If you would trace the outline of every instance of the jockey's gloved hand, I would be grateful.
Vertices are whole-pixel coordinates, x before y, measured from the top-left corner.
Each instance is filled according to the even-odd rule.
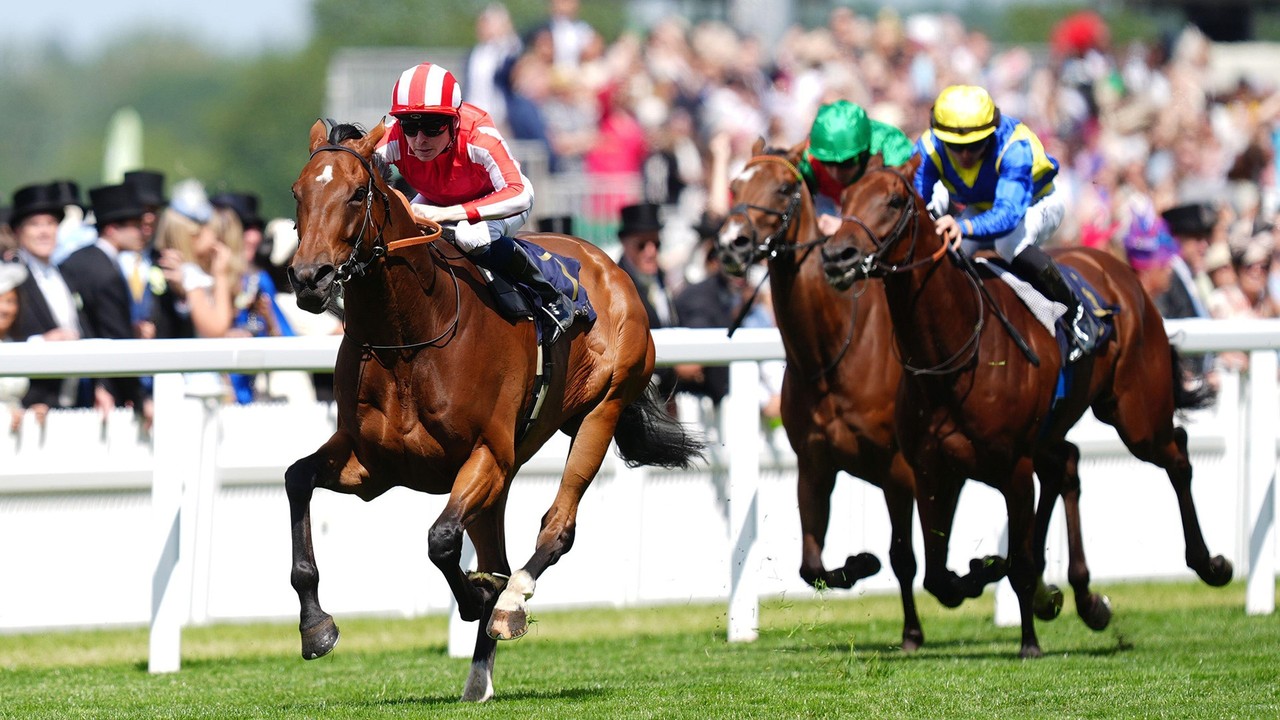
[[[926,206],[933,219],[937,219],[948,214],[950,202],[949,192],[941,182],[937,182],[934,186],[931,198]]]

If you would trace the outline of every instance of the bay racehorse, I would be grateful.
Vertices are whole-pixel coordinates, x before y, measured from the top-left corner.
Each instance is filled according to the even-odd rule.
[[[895,397],[902,370],[892,351],[892,328],[881,285],[864,283],[857,295],[834,291],[824,277],[813,200],[797,168],[803,144],[788,150],[766,148],[760,140],[741,173],[730,184],[734,204],[718,236],[724,269],[740,275],[756,261],[767,258],[774,315],[783,341],[787,361],[781,395],[782,422],[797,459],[797,490],[802,536],[801,578],[817,587],[847,588],[880,570],[880,561],[870,552],[848,557],[842,567],[826,569],[822,557],[831,515],[831,496],[840,470],[864,479],[883,491],[890,521],[890,563],[899,584],[904,616],[901,647],[911,652],[924,642],[912,593],[917,566],[912,540],[914,481],[912,469],[901,455],[894,432]],[[977,595],[983,586],[1002,577],[991,563],[976,563],[972,581]]]
[[[896,410],[898,439],[916,474],[916,495],[925,545],[925,587],[946,605],[958,605],[966,595],[955,574],[946,568],[950,522],[961,487],[968,477],[989,484],[1004,495],[1008,516],[1008,576],[1020,603],[1022,657],[1041,656],[1033,616],[1056,617],[1055,599],[1043,581],[1043,543],[1047,512],[1038,524],[1034,511],[1033,469],[1041,476],[1042,496],[1054,496],[1065,482],[1075,482],[1075,457],[1062,457],[1066,433],[1087,410],[1114,427],[1132,455],[1165,469],[1178,499],[1188,565],[1209,585],[1222,586],[1230,580],[1233,566],[1221,556],[1209,556],[1191,494],[1192,473],[1185,430],[1174,425],[1175,411],[1203,400],[1182,388],[1176,358],[1157,309],[1127,265],[1110,254],[1082,247],[1056,252],[1055,260],[1079,273],[1106,306],[1115,308],[1110,339],[1071,369],[1064,396],[1055,402],[1061,357],[1060,346],[1004,282],[979,283],[935,232],[934,225],[909,176],[890,168],[873,170],[844,194],[842,229],[821,249],[826,275],[836,288],[847,288],[862,278],[882,279],[904,372]],[[1041,361],[1031,362],[996,318],[1002,312]],[[1073,541],[1070,577],[1087,588],[1088,571]]]
[[[527,604],[539,576],[573,546],[578,506],[614,438],[627,464],[687,467],[701,454],[702,443],[666,414],[649,383],[656,354],[643,305],[631,280],[606,254],[586,242],[563,235],[533,234],[528,239],[581,264],[580,279],[598,315],[591,324],[581,321],[549,348],[544,366],[532,323],[511,321],[500,315],[479,271],[436,233],[422,237],[403,197],[388,185],[389,169],[373,151],[386,129],[381,123],[366,135],[353,125],[328,126],[319,120],[310,131],[310,157],[291,189],[297,202],[298,249],[287,272],[301,309],[321,313],[342,296],[345,328],[335,367],[336,432],[316,452],[294,463],[286,473],[293,543],[292,583],[299,596],[302,655],[309,659],[327,654],[338,641],[338,629],[318,599],[319,577],[311,541],[310,502],[315,487],[354,495],[368,501],[397,486],[449,497],[429,530],[426,552],[447,580],[463,619],[481,621],[463,700],[481,701],[491,697],[496,639],[518,638],[527,631]],[[558,492],[542,520],[533,555],[513,574],[505,550],[504,514],[513,476],[557,430],[572,438]],[[468,573],[460,565],[464,530],[476,548],[478,572]],[[534,402],[542,368],[550,368],[544,400]]]

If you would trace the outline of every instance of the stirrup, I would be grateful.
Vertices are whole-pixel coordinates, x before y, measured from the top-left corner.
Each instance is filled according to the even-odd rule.
[[[569,331],[575,321],[575,315],[571,309],[566,313],[565,307],[567,300],[562,296],[556,300],[542,305],[541,309],[550,320],[552,333],[549,342],[553,343],[562,334]]]

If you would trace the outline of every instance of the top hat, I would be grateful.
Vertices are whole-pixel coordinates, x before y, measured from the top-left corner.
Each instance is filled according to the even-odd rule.
[[[134,186],[127,184],[120,185],[104,186],[91,189],[89,193],[96,224],[100,228],[106,225],[140,218],[147,211],[138,197]]]
[[[81,199],[79,186],[76,182],[69,180],[57,180],[52,183],[59,198],[65,206],[73,205],[84,209],[84,205]]]
[[[660,207],[653,203],[642,203],[621,207],[621,223],[618,233],[619,237],[642,233],[659,232],[662,228],[659,216]]]
[[[245,229],[255,228],[260,230],[264,228],[265,223],[258,213],[259,198],[256,194],[235,192],[224,192],[213,196],[210,200],[214,207],[223,208],[228,208],[234,211]]]
[[[1217,212],[1212,205],[1205,203],[1190,203],[1176,206],[1164,211],[1162,215],[1170,230],[1173,235],[1183,237],[1202,237],[1211,235],[1217,220]]]
[[[38,184],[25,186],[15,191],[13,197],[13,206],[9,223],[10,227],[15,228],[24,220],[33,215],[40,214],[51,214],[60,222],[64,216],[65,203],[56,185],[52,184]]]
[[[537,227],[538,232],[556,233],[568,235],[573,235],[573,216],[565,215],[538,218]]]
[[[163,192],[164,182],[164,175],[160,172],[149,170],[135,170],[126,172],[123,177],[123,183],[134,188],[137,198],[144,207],[161,207],[168,204]]]

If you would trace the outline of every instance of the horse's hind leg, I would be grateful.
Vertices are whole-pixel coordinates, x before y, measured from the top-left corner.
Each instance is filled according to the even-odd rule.
[[[527,600],[533,596],[537,578],[573,546],[576,526],[576,516],[581,498],[599,470],[614,433],[622,406],[620,400],[608,400],[599,405],[584,417],[571,444],[557,495],[543,518],[533,554],[522,568],[513,573],[493,610],[488,629],[490,636],[503,640],[521,637],[528,629]]]
[[[1208,586],[1223,586],[1229,582],[1233,573],[1232,564],[1221,555],[1211,556],[1204,540],[1191,491],[1192,467],[1190,462],[1185,429],[1172,425],[1172,410],[1168,410],[1167,431],[1157,433],[1150,427],[1154,421],[1145,399],[1135,393],[1120,398],[1114,414],[1100,414],[1095,407],[1095,414],[1115,427],[1122,440],[1135,457],[1163,468],[1169,477],[1177,498],[1184,534],[1187,564]]]
[[[1080,450],[1074,444],[1064,440],[1060,445],[1056,454],[1062,466],[1059,493],[1063,501],[1069,552],[1068,579],[1072,587],[1078,614],[1089,628],[1099,631],[1107,627],[1112,615],[1110,600],[1105,596],[1090,591],[1089,586],[1091,577],[1084,551],[1079,506],[1081,487],[1079,472]],[[1048,516],[1042,520],[1038,511],[1037,516],[1038,544],[1036,548],[1040,555],[1040,567],[1043,571],[1044,536],[1047,531]],[[1042,484],[1042,505],[1046,490]]]
[[[291,583],[298,595],[300,606],[300,628],[303,658],[308,660],[327,655],[339,641],[339,631],[332,617],[322,609],[318,597],[319,576],[312,541],[310,506],[314,488],[324,486],[333,486],[329,481],[335,479],[340,468],[347,467],[354,472],[362,472],[352,453],[345,434],[337,433],[318,451],[293,463],[284,474],[291,519],[292,561]]]

